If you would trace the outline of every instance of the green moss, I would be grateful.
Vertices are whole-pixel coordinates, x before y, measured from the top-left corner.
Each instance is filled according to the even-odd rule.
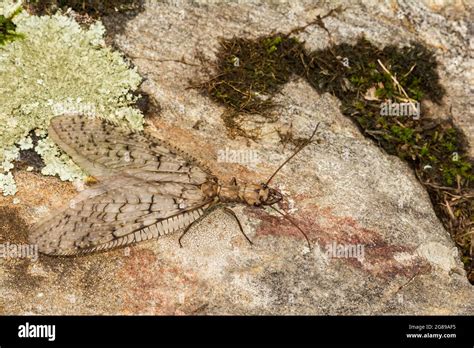
[[[414,130],[410,128],[406,128],[398,126],[399,125],[392,125],[390,129],[391,133],[393,134],[396,141],[406,143],[411,143],[413,142],[413,138]]]
[[[345,115],[354,118],[362,130],[376,140],[388,153],[396,155],[410,162],[421,174],[423,178],[430,182],[451,186],[458,183],[452,178],[459,174],[463,188],[472,185],[472,168],[452,163],[451,159],[454,152],[462,156],[465,152],[461,142],[461,136],[451,121],[435,123],[424,118],[417,120],[410,117],[381,117],[380,112],[380,105],[384,100],[406,101],[406,97],[391,77],[395,77],[412,101],[420,102],[425,98],[439,104],[445,90],[440,86],[433,54],[417,42],[402,48],[388,46],[381,50],[364,39],[360,39],[355,45],[341,44],[326,50],[309,53],[310,60],[307,64],[311,69],[308,74],[310,81],[315,88],[322,92],[330,91],[343,102],[342,109]],[[349,57],[350,67],[344,67],[335,57]],[[368,100],[364,97],[370,89],[374,89],[377,100]],[[422,170],[425,165],[430,165],[433,170],[427,171]],[[390,74],[383,69],[379,61],[389,70]]]
[[[210,80],[200,85],[201,89],[217,102],[231,107],[239,112],[250,113],[257,113],[266,116],[266,111],[274,107],[273,95],[280,90],[300,66],[297,62],[298,53],[304,50],[302,44],[287,35],[276,34],[269,37],[264,37],[254,40],[238,38],[221,41],[221,49],[218,54],[218,61],[216,74],[219,78]]]
[[[440,171],[442,172],[443,179],[446,185],[452,186],[457,183],[458,176],[462,180],[467,179],[474,182],[474,176],[472,168],[472,164],[463,159],[458,159],[455,161],[450,161],[452,162],[447,161],[441,165]]]
[[[79,13],[89,15],[95,18],[108,15],[113,15],[119,12],[125,12],[141,10],[143,6],[143,0],[27,0],[29,1],[24,1],[29,10],[35,14],[40,15],[49,15],[53,14],[58,10],[66,10],[70,8]]]
[[[69,113],[81,113],[105,118],[120,123],[126,124],[135,129],[141,129],[143,124],[143,115],[134,107],[137,97],[132,93],[142,81],[135,69],[131,69],[122,56],[105,46],[103,36],[105,30],[100,22],[96,22],[87,29],[83,29],[73,19],[60,15],[37,17],[22,13],[15,18],[16,29],[25,35],[24,39],[11,42],[0,48],[0,135],[0,171],[6,172],[10,170],[12,161],[5,158],[5,152],[19,145],[24,147],[28,134],[33,130],[46,131],[51,118],[57,115]],[[46,165],[42,173],[52,175],[58,174],[64,180],[72,180],[80,176],[78,169],[50,143],[39,150]],[[7,2],[0,0],[0,9],[5,9]]]
[[[16,25],[13,21],[14,17],[18,15],[22,10],[21,6],[17,5],[13,5],[3,11],[2,9],[2,14],[0,14],[0,46],[12,41],[19,39],[24,38],[23,34],[16,32]]]

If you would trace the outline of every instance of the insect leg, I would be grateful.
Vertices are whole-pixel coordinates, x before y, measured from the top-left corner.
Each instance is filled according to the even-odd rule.
[[[245,233],[241,224],[241,223],[236,214],[233,210],[225,206],[223,206],[224,211],[231,216],[235,218],[237,222],[241,232],[250,244],[253,245],[253,243]]]

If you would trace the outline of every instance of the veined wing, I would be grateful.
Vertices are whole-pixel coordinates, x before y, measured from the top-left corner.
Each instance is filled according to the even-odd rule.
[[[79,194],[64,211],[33,227],[30,237],[30,243],[37,244],[40,252],[52,255],[72,255],[105,250],[158,237],[184,228],[199,218],[212,203],[202,192],[198,185],[172,182],[152,183],[131,177],[118,177]]]
[[[94,119],[83,116],[59,116],[52,119],[49,129],[49,135],[77,164],[91,175],[101,177],[121,174],[134,176],[144,180],[167,181],[197,184],[201,184],[213,177],[207,169],[190,156],[166,143],[142,132],[124,129],[105,120],[96,118]]]

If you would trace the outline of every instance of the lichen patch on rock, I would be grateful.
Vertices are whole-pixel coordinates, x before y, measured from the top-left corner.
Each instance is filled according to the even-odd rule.
[[[0,171],[5,175],[0,178],[0,190],[4,195],[16,193],[10,172],[17,157],[11,154],[18,154],[18,148],[25,148],[28,143],[28,135],[33,129],[43,137],[34,149],[43,159],[46,165],[42,170],[43,175],[58,175],[63,180],[73,180],[83,176],[82,171],[76,166],[45,136],[50,119],[58,114],[77,113],[106,118],[141,130],[143,123],[143,114],[133,106],[137,98],[132,92],[136,90],[142,79],[135,69],[131,68],[120,53],[105,46],[104,39],[105,29],[99,20],[87,28],[83,28],[73,19],[60,13],[50,16],[31,16],[24,11],[13,18],[16,32],[22,35],[21,39],[11,41],[0,47],[0,133]],[[6,11],[11,2],[6,0],[0,2],[0,11]]]

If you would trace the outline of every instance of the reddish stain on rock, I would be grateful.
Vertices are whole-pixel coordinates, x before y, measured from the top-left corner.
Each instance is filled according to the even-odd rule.
[[[177,315],[192,314],[197,308],[202,307],[203,303],[194,303],[194,299],[200,297],[195,295],[198,290],[202,288],[195,275],[175,266],[171,266],[160,262],[152,250],[143,250],[131,248],[130,255],[124,257],[125,264],[118,276],[123,283],[125,288],[121,293],[123,304],[123,310],[124,314],[144,314],[167,315]]]
[[[386,279],[391,279],[397,276],[402,276],[409,278],[419,274],[428,273],[431,268],[428,262],[419,256],[412,257],[409,261],[401,263],[395,259],[395,254],[404,252],[412,256],[416,250],[413,246],[391,244],[384,239],[379,232],[362,227],[351,217],[340,217],[333,214],[332,208],[321,208],[315,205],[310,205],[306,210],[290,217],[294,222],[307,233],[311,243],[317,243],[323,251],[327,251],[330,246],[353,246],[362,245],[364,249],[364,259],[360,260],[354,257],[337,258],[355,268],[359,268],[373,275]],[[259,209],[247,209],[247,212],[262,221],[257,230],[257,236],[273,235],[290,236],[301,239],[305,238],[291,223],[280,217],[271,215]]]

